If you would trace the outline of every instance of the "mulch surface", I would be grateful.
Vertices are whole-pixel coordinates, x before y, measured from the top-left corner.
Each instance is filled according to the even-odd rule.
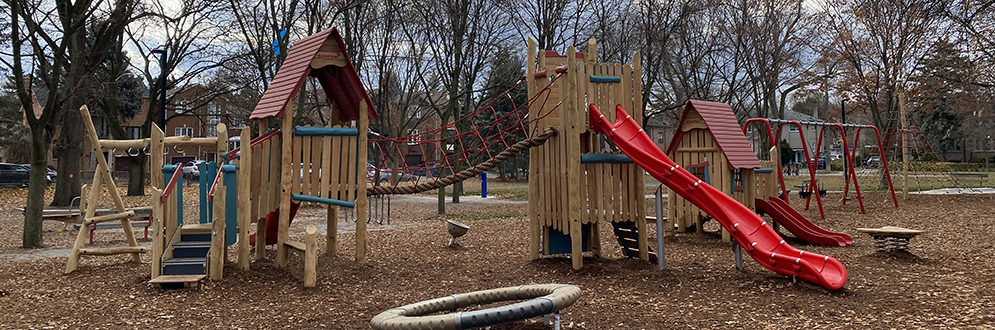
[[[150,254],[146,254],[142,264],[129,263],[130,256],[84,257],[78,271],[64,276],[65,257],[16,261],[8,256],[31,252],[19,247],[23,217],[7,203],[0,202],[0,311],[0,329],[208,329],[261,329],[292,328],[369,329],[369,320],[381,311],[401,305],[462,292],[533,283],[571,283],[584,289],[580,301],[562,312],[564,329],[831,328],[867,329],[942,328],[992,328],[995,324],[995,267],[992,235],[995,231],[995,203],[990,195],[938,196],[911,196],[897,209],[886,203],[884,193],[866,196],[867,214],[860,214],[856,199],[845,205],[826,203],[827,220],[813,220],[818,226],[852,235],[855,245],[846,248],[813,246],[787,238],[797,248],[837,257],[847,268],[850,280],[842,290],[831,292],[808,282],[794,283],[748,260],[744,271],[735,270],[730,244],[721,242],[714,220],[707,223],[705,234],[681,233],[665,238],[667,270],[657,271],[655,264],[624,258],[607,225],[602,226],[604,257],[584,259],[584,268],[574,271],[567,257],[545,257],[530,262],[527,251],[527,217],[464,219],[459,214],[514,214],[527,211],[527,204],[447,204],[448,212],[471,227],[469,233],[457,240],[464,249],[447,248],[448,238],[442,219],[434,218],[435,204],[394,202],[392,226],[369,231],[369,263],[353,263],[354,233],[340,233],[338,255],[319,257],[317,288],[303,289],[303,258],[294,255],[286,268],[277,267],[271,259],[252,262],[249,272],[227,263],[222,281],[205,281],[196,289],[163,290],[149,284]],[[887,225],[927,231],[910,242],[910,253],[876,253],[872,237],[854,231],[858,227],[879,227]],[[62,223],[45,223],[45,243],[55,248],[67,248],[76,236],[73,229],[61,232]],[[539,318],[516,323],[495,326],[490,329],[548,329]],[[119,230],[98,231],[97,245],[123,245]],[[817,209],[801,212],[811,219],[818,219]],[[148,203],[147,198],[128,198],[130,204]],[[796,209],[804,208],[796,196],[792,201]],[[19,193],[0,189],[0,197]],[[324,252],[324,237],[319,237],[319,250]],[[234,249],[229,250],[230,260],[235,261]]]

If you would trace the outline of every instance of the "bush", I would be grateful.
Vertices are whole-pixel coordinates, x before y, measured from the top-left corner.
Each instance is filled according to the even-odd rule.
[[[925,162],[931,162],[939,161],[939,159],[936,155],[930,154],[926,154],[928,155],[923,155],[917,159],[920,161]]]
[[[833,171],[843,171],[843,160],[844,159],[840,158],[835,160],[830,161],[830,170]]]

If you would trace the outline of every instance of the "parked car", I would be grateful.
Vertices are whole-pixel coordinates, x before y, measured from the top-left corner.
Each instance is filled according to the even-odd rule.
[[[57,177],[57,173],[55,169],[51,167],[47,167],[46,170],[47,170],[46,175],[46,184],[49,185],[54,184]],[[30,171],[31,164],[22,164],[20,165],[26,168]]]
[[[880,161],[880,156],[874,155],[873,156],[869,156],[862,164],[866,167],[876,167],[879,165]]]
[[[12,164],[0,163],[0,186],[27,187],[29,183],[29,168],[22,165]]]
[[[199,178],[199,164],[205,162],[201,160],[194,160],[189,162],[184,165],[182,171],[185,176],[193,178]]]
[[[379,174],[376,178],[377,181],[382,182],[389,182],[391,179],[391,175],[395,173],[388,169],[380,169]],[[412,181],[412,177],[406,173],[397,173],[397,178],[398,182]],[[367,170],[368,178],[373,178],[378,173],[376,168],[368,165]]]

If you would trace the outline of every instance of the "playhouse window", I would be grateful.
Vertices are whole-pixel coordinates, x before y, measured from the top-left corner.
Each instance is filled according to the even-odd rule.
[[[741,169],[736,169],[735,171],[734,169],[733,191],[736,192],[740,192],[744,191],[743,174]]]

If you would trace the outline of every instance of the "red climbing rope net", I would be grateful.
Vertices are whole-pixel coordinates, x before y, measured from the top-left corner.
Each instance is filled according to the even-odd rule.
[[[442,179],[481,164],[510,148],[516,143],[531,138],[536,132],[535,126],[530,132],[528,122],[546,117],[558,107],[559,103],[553,105],[550,98],[551,84],[525,100],[516,101],[511,93],[526,80],[522,79],[509,89],[475,110],[441,127],[406,136],[390,137],[372,131],[370,141],[371,146],[367,175],[371,184],[383,186],[388,185],[393,187],[431,183],[435,189],[447,185]],[[543,110],[537,118],[529,118],[530,109],[534,105]],[[551,78],[556,81],[557,75]]]

